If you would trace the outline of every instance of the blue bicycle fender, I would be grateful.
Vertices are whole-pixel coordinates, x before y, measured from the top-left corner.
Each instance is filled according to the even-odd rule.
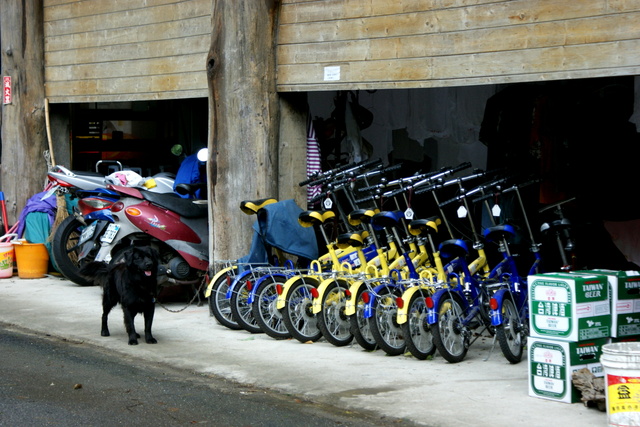
[[[376,286],[373,290],[373,292],[369,293],[370,297],[370,299],[368,303],[366,303],[363,312],[363,317],[366,318],[371,318],[373,315],[373,305],[376,299],[376,295],[380,289],[390,286],[395,287],[397,286],[395,285],[383,284],[385,285],[380,285]]]
[[[281,278],[283,283],[288,279],[286,275],[279,273],[274,274],[266,274],[259,278],[254,284],[249,294],[248,299],[248,304],[252,304],[253,300],[254,300],[258,290],[262,284],[267,278],[272,277],[277,277]]]
[[[230,300],[233,294],[234,289],[237,283],[252,272],[251,270],[245,270],[236,276],[230,285],[225,296],[226,298]]]
[[[446,289],[438,289],[431,297],[433,304],[433,308],[427,308],[427,323],[430,325],[436,324],[438,321],[438,313],[437,309],[439,306],[440,301],[447,291]]]
[[[500,289],[493,294],[492,298],[496,299],[499,307],[495,310],[490,310],[489,314],[490,316],[491,322],[493,326],[498,326],[502,324],[504,320],[504,316],[502,314],[502,310],[503,302],[505,295],[508,291],[508,289]]]

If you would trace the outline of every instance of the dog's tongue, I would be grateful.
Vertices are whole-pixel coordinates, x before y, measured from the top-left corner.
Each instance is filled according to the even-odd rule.
[[[146,271],[144,272],[147,277],[150,277],[152,274],[152,272],[150,271]]]

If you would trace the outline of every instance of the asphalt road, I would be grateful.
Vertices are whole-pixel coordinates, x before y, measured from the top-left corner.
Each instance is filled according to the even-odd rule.
[[[155,363],[145,362],[84,343],[78,343],[32,333],[0,324],[0,352],[2,359],[0,366],[0,425],[23,426],[43,425],[86,426],[139,425],[170,426],[201,424],[217,426],[378,426],[386,425],[409,426],[413,424],[383,417],[375,417],[306,401],[270,390],[244,386],[211,375],[204,376]]]

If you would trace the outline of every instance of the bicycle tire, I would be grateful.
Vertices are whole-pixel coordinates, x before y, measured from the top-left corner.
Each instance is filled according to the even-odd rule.
[[[356,303],[356,313],[350,317],[351,334],[352,333],[355,340],[364,350],[371,351],[378,349],[378,346],[373,335],[367,318],[364,317],[364,312],[365,304],[362,294],[368,290],[364,288],[359,289],[355,299]]]
[[[52,261],[57,270],[69,280],[81,286],[90,286],[96,284],[82,275],[79,272],[81,265],[77,258],[80,250],[77,246],[82,230],[86,226],[73,215],[63,220],[55,231],[51,246]],[[93,261],[94,256],[88,255],[82,262],[88,262]]]
[[[348,287],[346,282],[335,280],[327,286],[321,302],[322,308],[317,317],[318,326],[323,336],[327,341],[335,346],[345,346],[351,343],[354,337],[351,331],[349,317],[345,315],[345,310],[348,297],[347,296]]]
[[[276,286],[284,284],[275,277],[268,276],[263,280],[255,294],[254,300],[252,304],[253,315],[258,325],[266,335],[279,340],[291,338],[291,335],[284,323],[282,313],[276,307],[278,295]]]
[[[233,330],[238,330],[242,329],[233,316],[230,305],[230,301],[226,297],[227,292],[231,278],[230,274],[235,274],[235,270],[226,273],[222,275],[216,280],[212,286],[209,298],[209,306],[210,314],[214,316],[219,324]]]
[[[526,328],[521,320],[515,303],[510,295],[506,295],[504,299],[502,308],[503,320],[502,324],[498,325],[495,330],[497,339],[504,356],[512,364],[516,364],[520,362],[522,358],[527,335]]]
[[[286,295],[286,304],[282,310],[283,320],[290,334],[297,340],[304,343],[317,341],[323,336],[317,325],[317,318],[312,311],[312,297],[310,289],[319,286],[318,280],[310,279],[303,279],[291,286]]]
[[[375,339],[378,346],[390,356],[395,356],[403,354],[406,348],[406,343],[403,332],[400,326],[397,322],[397,315],[398,309],[396,299],[401,293],[400,288],[386,285],[377,295],[372,305],[372,315],[369,319],[372,334]]]
[[[464,316],[462,308],[456,299],[447,293],[440,301],[438,309],[438,322],[430,326],[434,344],[443,358],[451,363],[458,363],[464,359],[468,350],[469,344],[469,339],[464,330],[465,327],[461,325],[460,320]]]
[[[420,360],[424,360],[435,353],[436,349],[430,327],[427,321],[427,309],[425,299],[432,292],[422,289],[412,295],[408,303],[407,321],[401,325],[404,333],[407,350],[416,358]]]
[[[263,332],[257,323],[253,315],[252,306],[248,303],[250,287],[253,282],[250,277],[245,277],[238,280],[233,288],[230,303],[231,310],[234,318],[240,327],[248,332],[254,334]]]

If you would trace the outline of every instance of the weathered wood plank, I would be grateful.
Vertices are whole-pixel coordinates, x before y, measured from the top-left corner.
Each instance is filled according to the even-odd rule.
[[[280,14],[280,24],[295,23],[304,23],[340,19],[349,19],[373,16],[387,15],[448,8],[452,8],[497,3],[513,0],[396,0],[392,1],[384,0],[370,0],[366,1],[358,0],[318,0],[305,2],[283,2]]]
[[[414,35],[507,26],[521,24],[560,21],[640,10],[640,0],[616,1],[612,3],[600,0],[582,0],[578,2],[567,2],[563,0],[517,0],[513,1],[458,8],[433,10],[384,16],[373,16],[366,18],[348,19],[349,14],[346,10],[341,20],[337,18],[326,22],[302,22],[290,25],[280,23],[278,44],[299,43],[307,42],[312,43],[332,41]],[[341,17],[340,4],[334,4],[335,14]]]
[[[211,29],[211,16],[202,16],[182,20],[178,26],[175,21],[162,22],[147,28],[134,27],[106,29],[98,31],[85,32],[46,37],[46,48],[47,53],[70,49],[99,48],[105,46],[119,45],[131,43],[139,43],[162,40],[191,37],[200,35],[210,37]]]
[[[278,92],[324,91],[351,90],[409,89],[416,88],[456,87],[529,82],[558,80],[581,79],[597,77],[610,77],[636,75],[640,75],[640,65],[631,67],[625,67],[566,71],[531,74],[507,75],[508,76],[495,75],[469,78],[451,79],[440,79],[405,81],[343,83],[339,82],[300,84],[291,85],[285,84],[278,85]]]
[[[451,80],[491,76],[530,75],[535,80],[534,75],[543,73],[577,71],[593,69],[605,69],[623,67],[634,67],[640,65],[640,57],[636,54],[640,49],[640,40],[623,41],[590,45],[565,46],[536,49],[515,50],[508,52],[496,52],[411,59],[365,61],[331,64],[341,66],[340,81],[335,83],[354,82],[379,82],[431,80],[447,79]],[[305,84],[316,84],[324,82],[324,64],[281,65],[278,69],[278,85]]]
[[[199,98],[207,98],[207,93],[206,89],[199,89],[195,90],[167,91],[163,92],[124,94],[117,93],[111,94],[73,95],[63,94],[65,95],[50,97],[50,104],[63,103],[78,103],[101,102],[119,102],[140,101],[163,100]]]
[[[505,27],[443,33],[415,36],[382,38],[354,41],[288,45],[278,46],[278,60],[280,65],[288,64],[321,63],[426,57],[435,56],[518,50],[604,42],[620,40],[630,40],[640,38],[640,12],[619,15],[611,15],[592,18]]]
[[[84,16],[78,18],[70,17],[66,19],[45,22],[45,33],[46,37],[85,32],[90,32],[116,28],[137,27],[164,22],[178,21],[186,19],[211,15],[211,0],[196,0],[149,8],[138,9],[131,12],[124,11],[107,14],[103,14]]]
[[[47,53],[45,59],[46,67],[75,64],[98,63],[106,64],[113,62],[146,58],[166,58],[166,65],[170,70],[171,62],[168,57],[177,57],[190,53],[207,53],[207,46],[210,42],[210,36],[197,36],[193,37],[166,40],[144,43],[137,43],[121,45],[105,46],[100,49],[88,48],[67,50]],[[189,50],[184,48],[188,42]]]
[[[183,2],[185,0],[133,0],[99,1],[91,0],[59,1],[45,0],[44,13],[44,21],[65,20],[72,16],[77,17],[126,11],[132,11],[147,7],[152,7]],[[195,2],[201,0],[191,0]]]
[[[101,63],[96,63],[60,66],[48,66],[45,70],[45,78],[48,83],[59,81],[69,82],[75,80],[90,79],[95,80],[99,79],[146,75],[159,75],[167,73],[172,74],[191,72],[200,69],[204,74],[206,63],[206,52],[172,57],[173,58],[156,58],[111,62],[108,67]]]
[[[150,93],[155,92],[189,90],[197,90],[207,86],[205,71],[178,74],[142,75],[135,77],[123,77],[108,79],[92,79],[69,81],[46,82],[47,96],[55,97],[64,94],[68,96],[87,96],[94,95]]]

